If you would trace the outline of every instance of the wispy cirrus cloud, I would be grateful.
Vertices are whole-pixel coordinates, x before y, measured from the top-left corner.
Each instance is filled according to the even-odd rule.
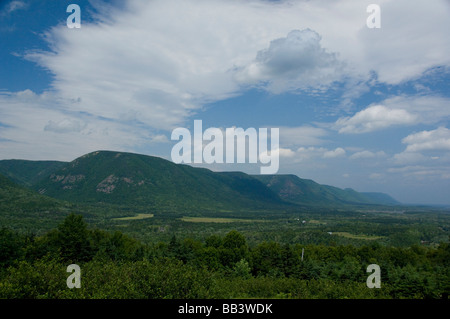
[[[0,94],[0,117],[5,124],[0,125],[1,147],[1,155],[6,158],[71,160],[79,156],[95,150],[106,149],[129,151],[135,149],[136,145],[168,142],[159,134],[155,134],[132,126],[127,123],[94,116],[88,113],[70,111],[60,106],[78,102],[74,101],[65,101],[52,93],[36,94],[29,90],[14,93]]]
[[[4,16],[10,14],[15,11],[19,10],[23,10],[27,8],[28,6],[27,2],[15,0],[13,1],[11,1],[4,6],[3,10],[0,10],[0,16]]]
[[[325,129],[316,127],[309,125],[303,125],[305,126],[291,127],[283,126],[279,127],[280,133],[280,144],[286,147],[298,147],[305,146],[318,145],[322,144],[326,141],[326,137],[328,133]]]

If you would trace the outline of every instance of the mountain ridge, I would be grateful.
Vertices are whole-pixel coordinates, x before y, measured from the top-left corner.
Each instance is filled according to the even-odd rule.
[[[255,178],[260,180],[277,193],[283,199],[289,202],[300,204],[304,204],[317,205],[317,203],[325,204],[329,205],[337,203],[345,205],[352,204],[381,205],[400,205],[400,203],[387,194],[374,192],[370,193],[358,192],[350,188],[343,189],[333,186],[320,184],[310,179],[303,179],[293,174],[283,174],[278,175],[251,175]]]
[[[26,186],[31,186],[42,178],[48,175],[48,173],[56,169],[56,168],[64,166],[67,162],[60,161],[44,160],[37,160],[35,161],[31,160],[14,159],[10,160],[0,160],[0,173],[18,184]]]
[[[159,157],[126,152],[108,151],[95,151],[79,157],[70,162],[46,161],[0,160],[0,172],[9,178],[42,194],[58,199],[80,203],[106,203],[125,206],[134,205],[178,211],[189,210],[271,209],[280,209],[297,205],[316,206],[369,205],[394,205],[400,204],[387,194],[381,193],[361,193],[351,189],[342,189],[332,186],[318,184],[314,180],[303,179],[293,174],[267,175],[251,175],[241,172],[214,172],[208,169],[195,167],[183,164],[177,164]]]
[[[197,168],[181,164],[176,164],[161,158],[152,156],[124,152],[104,151],[97,151],[82,156],[53,172],[49,176],[33,186],[35,190],[52,197],[86,203],[102,202],[120,205],[134,205],[177,210],[207,209],[228,209],[240,207],[262,207],[268,204],[283,204],[277,195],[267,188],[261,182],[252,179],[245,173],[218,174],[204,168]],[[253,186],[248,188],[249,183]]]

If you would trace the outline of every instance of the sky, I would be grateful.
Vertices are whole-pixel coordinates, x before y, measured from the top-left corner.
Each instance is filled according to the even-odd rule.
[[[446,0],[351,0],[284,1],[254,0],[140,0],[119,1],[81,0],[8,1],[0,0],[0,159],[58,160],[69,161],[95,150],[125,151],[156,156],[171,160],[171,150],[178,141],[171,140],[171,132],[178,127],[193,129],[194,120],[202,120],[203,128],[279,128],[279,174],[293,174],[324,184],[364,191],[388,193],[402,203],[450,205],[450,36],[450,1]],[[259,173],[260,164],[204,164],[195,164],[215,171],[238,170],[253,174]],[[68,28],[69,4],[77,4],[80,9],[80,28]],[[380,7],[379,17],[372,19],[371,3]],[[367,20],[379,22],[379,28],[371,28]]]

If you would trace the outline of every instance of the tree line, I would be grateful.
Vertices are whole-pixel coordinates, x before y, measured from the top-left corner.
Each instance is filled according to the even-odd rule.
[[[20,234],[8,228],[0,228],[0,298],[7,298],[328,298],[447,298],[450,291],[450,244],[442,243],[435,247],[413,245],[409,247],[390,247],[374,243],[357,247],[350,245],[320,245],[282,244],[272,241],[263,241],[250,247],[245,236],[233,229],[223,236],[212,235],[200,241],[190,238],[179,239],[174,236],[167,242],[145,244],[118,231],[109,232],[96,228],[89,228],[81,215],[71,214],[56,228],[41,236],[30,234]],[[381,270],[381,289],[369,289],[366,285],[367,274],[366,269],[369,264],[378,264]],[[78,264],[81,269],[81,288],[69,289],[66,284],[67,274],[66,267],[71,264]]]

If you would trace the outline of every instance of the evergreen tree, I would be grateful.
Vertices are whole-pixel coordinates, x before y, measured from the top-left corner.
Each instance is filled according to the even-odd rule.
[[[60,248],[60,254],[63,260],[69,262],[86,261],[91,258],[92,250],[90,245],[88,229],[86,223],[81,215],[77,215],[72,213],[66,217],[64,221],[58,227],[58,240]]]

